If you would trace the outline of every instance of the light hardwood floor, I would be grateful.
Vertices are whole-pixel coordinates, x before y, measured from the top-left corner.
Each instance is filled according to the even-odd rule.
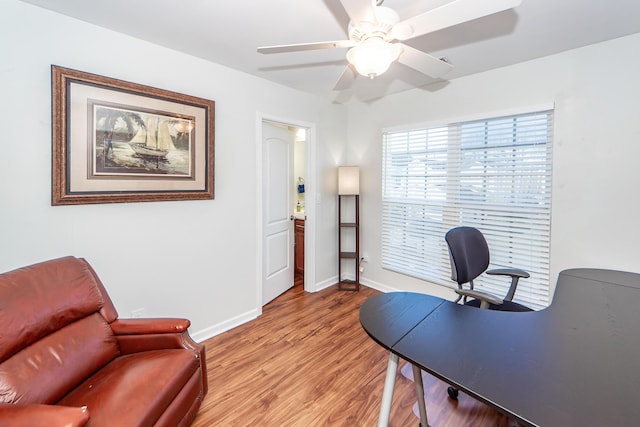
[[[338,291],[335,286],[314,294],[305,293],[300,285],[295,287],[264,307],[263,314],[257,319],[206,341],[209,391],[192,426],[196,427],[213,426],[376,426],[389,353],[368,337],[359,323],[359,307],[369,297],[379,292],[362,286],[360,292]],[[506,417],[461,393],[458,402],[448,399],[445,384],[429,376],[425,383],[429,421],[432,427],[458,426],[507,427],[512,425]],[[412,411],[415,401],[414,384],[398,373],[389,426],[418,426],[419,422]]]

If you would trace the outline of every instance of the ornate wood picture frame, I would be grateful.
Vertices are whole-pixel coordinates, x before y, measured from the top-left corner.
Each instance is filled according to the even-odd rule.
[[[214,199],[214,130],[215,102],[210,100],[52,65],[52,205]]]

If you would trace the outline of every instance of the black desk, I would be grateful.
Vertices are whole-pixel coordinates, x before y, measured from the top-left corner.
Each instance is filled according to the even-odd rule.
[[[537,312],[513,313],[475,309],[426,295],[409,293],[389,293],[370,298],[361,306],[360,317],[362,326],[375,341],[391,351],[379,426],[387,424],[398,356],[528,426],[627,426],[640,424],[640,404],[637,399],[640,388],[640,275],[607,270],[575,269],[562,272],[559,276],[553,302],[549,308]]]

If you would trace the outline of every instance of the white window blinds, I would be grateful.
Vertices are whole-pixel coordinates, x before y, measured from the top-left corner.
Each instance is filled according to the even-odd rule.
[[[520,281],[514,300],[533,308],[541,308],[549,304],[549,246],[550,230],[553,110],[548,110],[510,116],[405,130],[386,131],[383,138],[382,267],[447,286],[455,286],[450,277],[449,257],[444,235],[449,229],[459,225],[473,226],[481,230],[488,242],[491,253],[491,268],[515,267],[528,271],[532,277]],[[484,274],[474,282],[475,287],[504,297],[510,283],[508,278]]]

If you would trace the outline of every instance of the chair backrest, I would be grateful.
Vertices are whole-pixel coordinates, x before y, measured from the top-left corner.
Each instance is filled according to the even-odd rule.
[[[476,228],[466,226],[462,226],[451,229],[445,234],[445,240],[448,246],[451,264],[451,276],[452,280],[456,281],[459,285],[470,282],[483,273],[489,267],[490,257],[488,245],[482,233]]]

